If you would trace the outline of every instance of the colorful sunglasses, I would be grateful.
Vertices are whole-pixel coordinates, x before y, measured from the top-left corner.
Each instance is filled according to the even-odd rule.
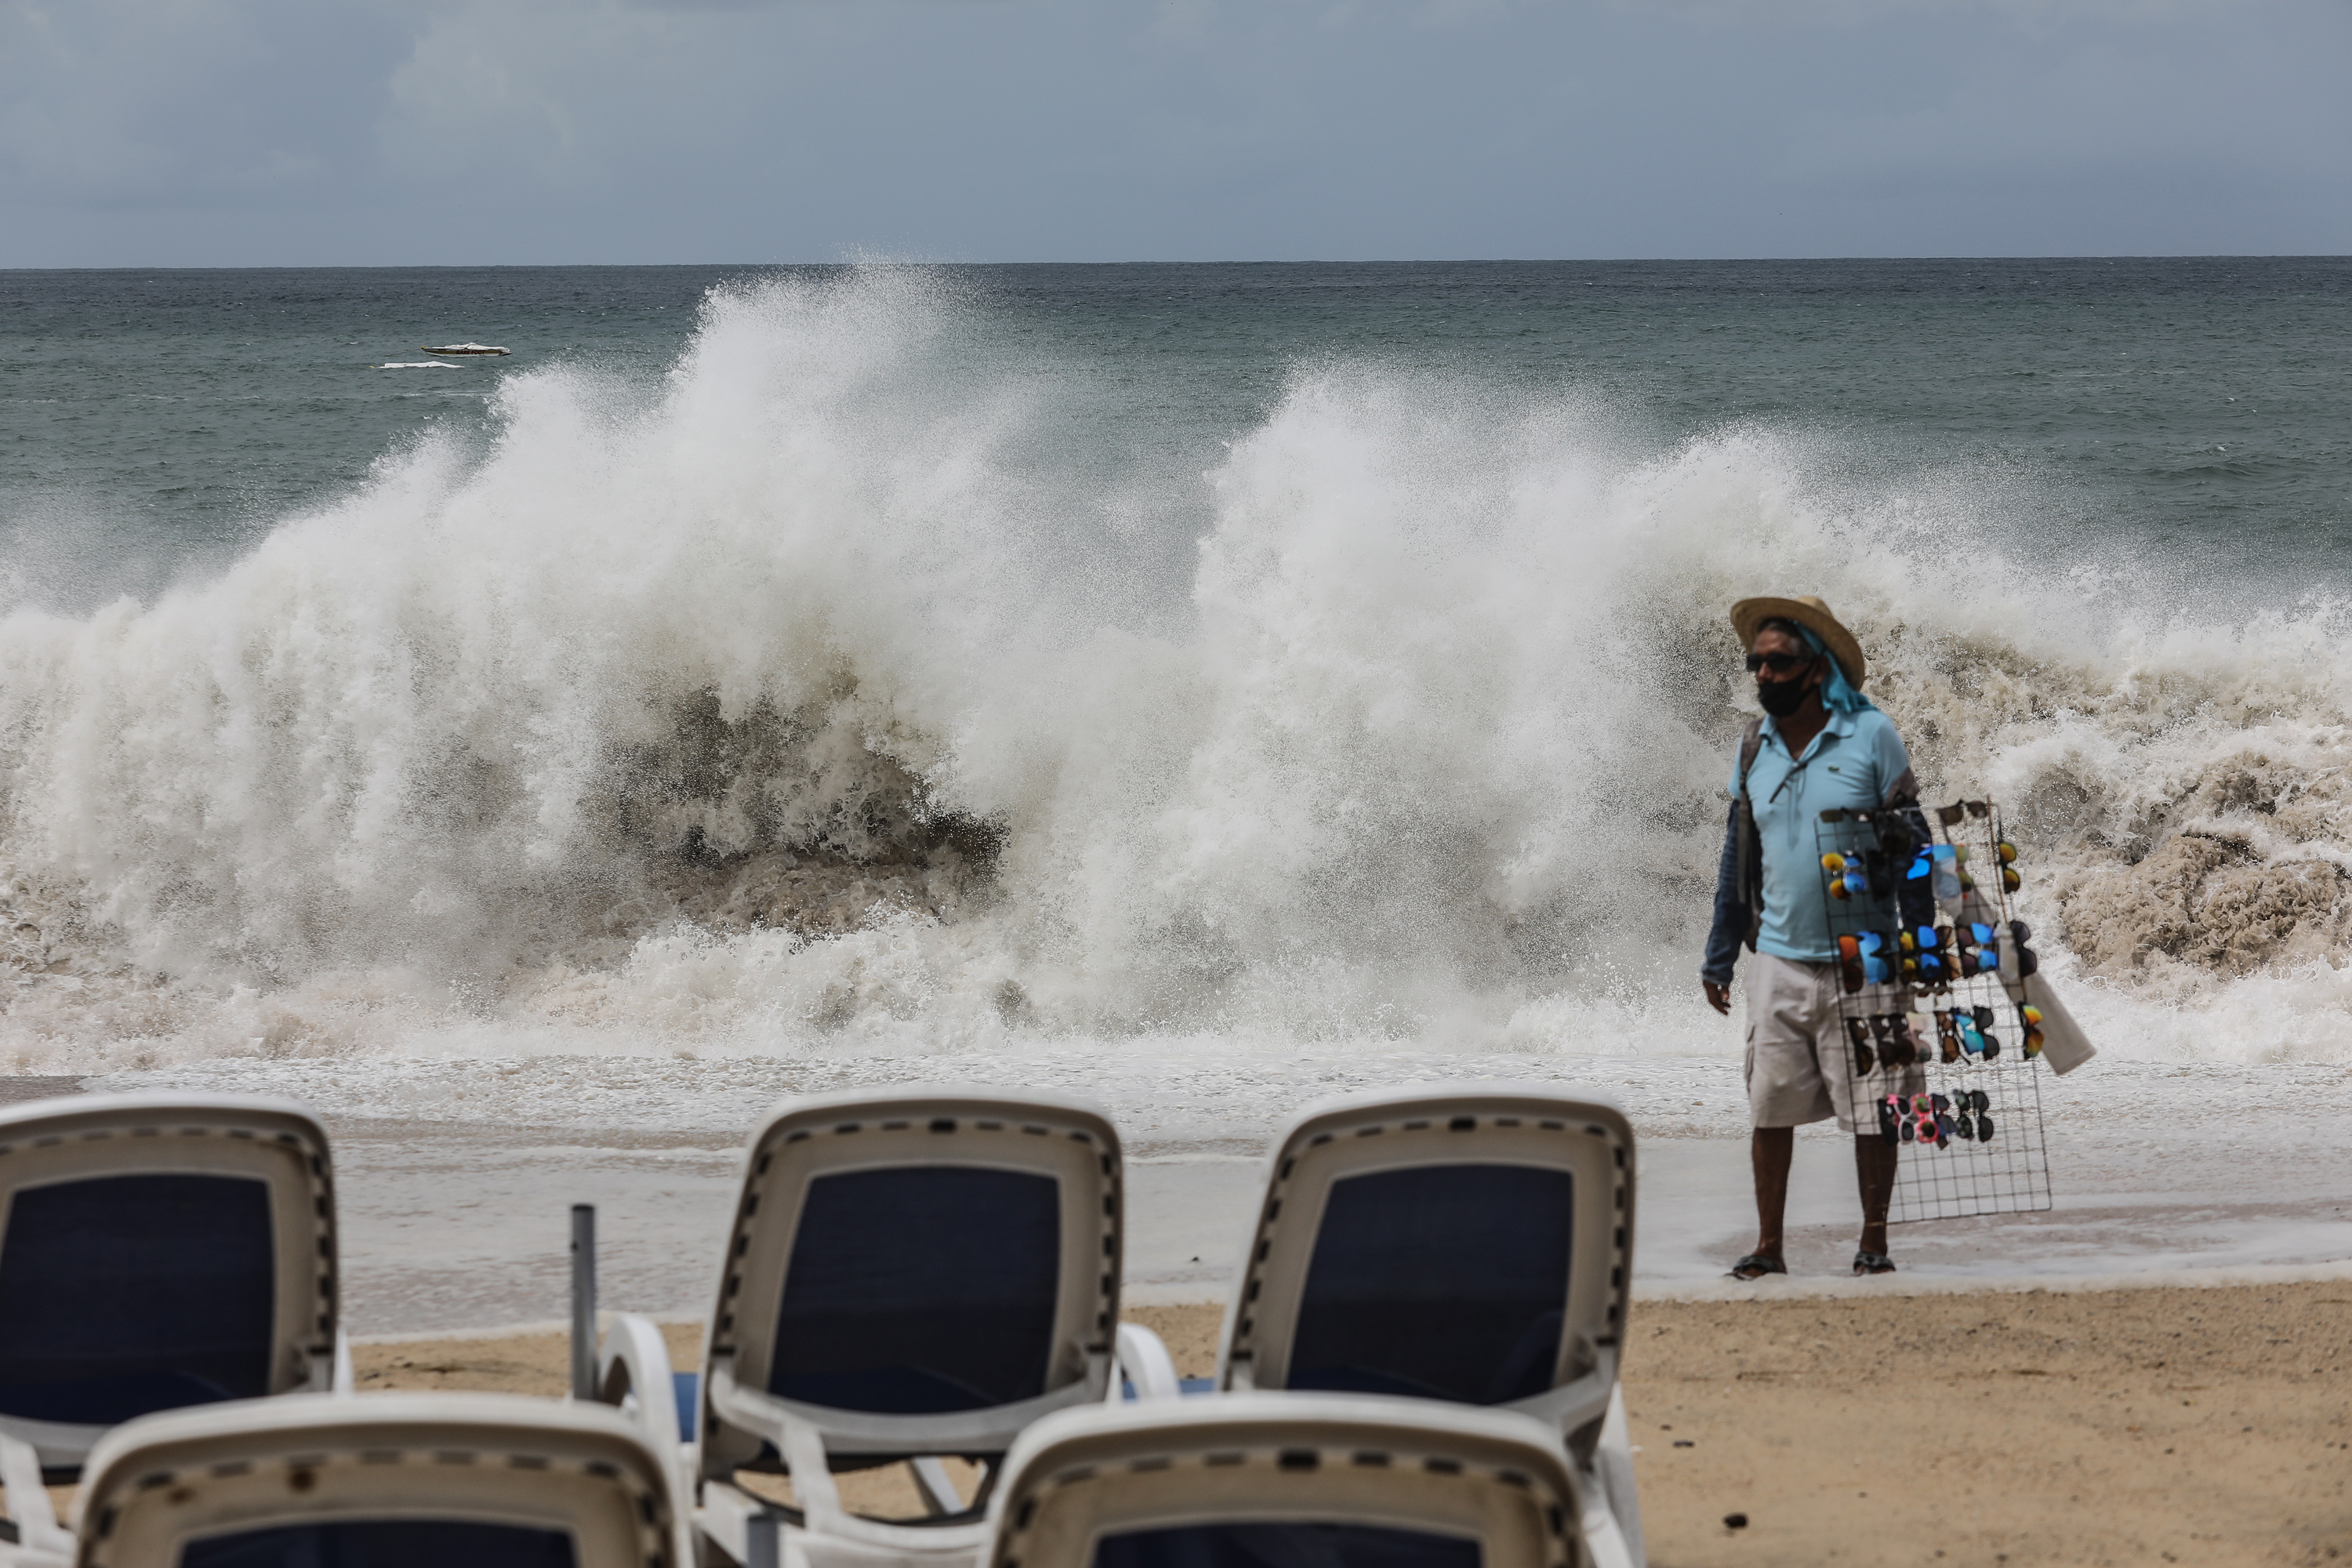
[[[1970,1057],[1980,1057],[1984,1053],[1985,1042],[1974,1018],[1969,1013],[1955,1009],[1952,1016],[1962,1048]]]
[[[1849,993],[1857,992],[1866,984],[1876,985],[1890,984],[1898,973],[1897,947],[1892,935],[1875,931],[1838,936],[1837,942],[1843,986]]]
[[[1909,1096],[1889,1095],[1880,1102],[1881,1127],[1883,1135],[1891,1123],[1895,1142],[1944,1144],[1949,1138],[1952,1128],[1948,1115],[1940,1120],[1928,1094]]]
[[[2042,1052],[2044,1042],[2041,1026],[2044,1018],[2040,1009],[2029,1004],[2021,1007],[2021,1016],[2024,1029],[2023,1050],[2028,1058],[2038,1057]]]
[[[1980,922],[1959,922],[1953,929],[1953,941],[1958,972],[1965,976],[1995,972],[1999,967],[1999,934],[1997,927]]]
[[[1986,1060],[1997,1059],[2000,1053],[2001,1044],[1990,1027],[1996,1019],[1991,1006],[1979,1005],[1973,1008],[1973,1018],[1978,1033],[1983,1043],[1983,1055]]]
[[[1906,928],[1899,934],[1899,942],[1906,956],[1904,966],[1906,974],[1929,986],[1939,986],[1947,983],[1953,970],[1952,961],[1944,954],[1952,935],[1948,929],[1922,925]]]
[[[1832,898],[1840,900],[1868,894],[1870,888],[1864,862],[1860,857],[1849,858],[1836,851],[1822,854],[1821,864],[1828,878],[1828,890]]]

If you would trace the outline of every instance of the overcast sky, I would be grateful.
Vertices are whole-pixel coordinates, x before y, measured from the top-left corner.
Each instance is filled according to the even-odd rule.
[[[0,266],[811,261],[873,256],[936,260],[1276,259],[2352,252],[2352,5],[2344,0],[0,0]]]

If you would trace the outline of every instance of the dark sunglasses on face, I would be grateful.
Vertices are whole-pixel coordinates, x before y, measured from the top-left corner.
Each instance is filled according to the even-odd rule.
[[[1766,654],[1748,653],[1745,660],[1746,668],[1752,675],[1769,668],[1776,676],[1784,676],[1792,670],[1807,667],[1812,662],[1811,658],[1781,652]]]

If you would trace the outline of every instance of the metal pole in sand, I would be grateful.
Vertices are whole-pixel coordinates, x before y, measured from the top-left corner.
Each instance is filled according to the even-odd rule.
[[[590,1400],[597,1397],[596,1349],[595,1206],[589,1205],[573,1205],[571,1211],[572,1313],[571,1347],[572,1393],[574,1399]]]

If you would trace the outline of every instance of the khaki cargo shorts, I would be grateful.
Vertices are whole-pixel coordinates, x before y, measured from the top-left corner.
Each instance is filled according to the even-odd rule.
[[[1753,954],[1747,979],[1745,1074],[1754,1128],[1792,1127],[1834,1118],[1843,1132],[1877,1131],[1875,1103],[1882,1095],[1918,1093],[1925,1086],[1925,1074],[1917,1066],[1900,1069],[1880,1065],[1860,1079],[1852,1073],[1852,1053],[1841,1016],[1838,967],[1834,963],[1808,963],[1759,952]],[[1875,986],[1867,994],[1869,1012],[1907,1012],[1911,1005],[1907,991]]]

